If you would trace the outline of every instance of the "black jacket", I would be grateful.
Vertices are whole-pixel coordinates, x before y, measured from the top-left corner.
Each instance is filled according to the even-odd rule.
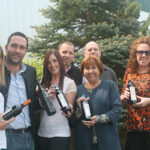
[[[67,72],[68,76],[75,81],[75,82],[77,86],[81,84],[82,84],[82,75],[79,68],[75,66],[74,65],[72,62],[70,70]]]
[[[35,121],[34,116],[35,116],[34,114],[35,110],[34,112],[36,105],[37,107],[36,101],[37,103],[36,98],[36,72],[35,68],[32,67],[28,65],[26,65],[26,71],[22,73],[22,77],[24,78],[26,88],[27,98],[30,99],[31,99],[31,103],[29,105],[29,115],[30,115],[32,131],[35,131]],[[6,83],[5,87],[0,88],[0,90],[4,97],[4,109],[6,109],[6,107],[8,95],[9,85],[10,87],[11,76],[10,72],[7,68],[6,66],[5,69],[5,77]]]

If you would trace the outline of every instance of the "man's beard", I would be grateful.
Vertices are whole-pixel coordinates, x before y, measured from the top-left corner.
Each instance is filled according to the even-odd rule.
[[[22,63],[22,59],[18,60],[17,62],[13,61],[13,60],[9,55],[6,57],[6,61],[11,64],[15,66],[20,65]]]

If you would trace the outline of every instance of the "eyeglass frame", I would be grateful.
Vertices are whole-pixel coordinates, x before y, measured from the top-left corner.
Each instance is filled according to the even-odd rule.
[[[145,53],[146,56],[150,56],[150,50],[144,50],[146,51],[141,50],[137,50],[136,53],[136,54],[141,56]]]

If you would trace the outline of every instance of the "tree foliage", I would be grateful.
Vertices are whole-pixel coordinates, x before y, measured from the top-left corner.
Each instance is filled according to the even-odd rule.
[[[43,16],[47,18],[48,22],[42,25],[33,27],[36,32],[35,38],[30,39],[29,50],[38,54],[36,55],[42,54],[49,48],[58,48],[58,44],[64,41],[70,41],[75,44],[76,50],[76,55],[75,62],[79,65],[83,57],[83,48],[86,43],[92,40],[98,42],[100,47],[102,51],[102,58],[103,63],[114,69],[116,73],[118,78],[121,80],[123,76],[125,69],[126,64],[129,56],[128,50],[132,41],[139,36],[140,24],[137,19],[139,18],[140,10],[140,6],[133,0],[49,0],[54,4],[40,10]],[[120,126],[124,123],[125,119],[123,116]]]
[[[24,63],[36,68],[37,74],[37,79],[40,80],[41,80],[41,79],[43,72],[43,63],[44,57],[43,59],[44,56],[43,55],[39,56],[37,54],[33,54],[27,53],[27,54],[23,60]]]
[[[110,38],[116,35],[122,36],[123,35],[128,36],[129,33],[135,37],[139,31],[139,24],[137,20],[139,16],[139,11],[140,11],[139,7],[135,2],[131,2],[127,0],[70,0],[50,0],[54,4],[51,6],[46,7],[48,8],[41,9],[42,15],[50,21],[44,25],[38,26],[33,27],[37,33],[33,39],[31,39],[30,47],[30,51],[43,53],[47,48],[56,48],[60,42],[67,40],[72,41],[78,49],[82,48],[88,41],[92,40],[96,41],[100,41],[101,39],[105,39]]]
[[[141,35],[145,35],[150,36],[150,15],[149,15],[146,21],[142,21],[141,24],[140,36]]]
[[[127,61],[128,55],[128,50],[130,43],[138,34],[140,30],[140,26],[137,20],[139,18],[140,8],[136,2],[128,0],[70,0],[49,0],[54,3],[46,8],[41,9],[42,15],[50,21],[40,26],[33,27],[36,31],[36,35],[30,41],[30,45],[29,50],[33,52],[42,53],[42,54],[49,48],[57,48],[59,43],[67,40],[73,42],[78,52],[86,43],[92,40],[97,41],[100,45],[103,52],[103,56],[102,58],[103,62],[114,69],[118,73],[117,77],[122,77],[123,72]],[[81,59],[77,59],[84,57],[80,51],[76,58],[76,63],[80,63]],[[118,67],[120,68],[118,72]]]

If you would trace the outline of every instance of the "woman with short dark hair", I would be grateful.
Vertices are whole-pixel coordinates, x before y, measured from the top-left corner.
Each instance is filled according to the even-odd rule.
[[[77,87],[77,92],[76,101],[74,106],[75,110],[75,114],[78,121],[75,129],[76,139],[75,137],[76,142],[77,150],[112,150],[112,149],[116,150],[120,150],[120,145],[117,128],[117,122],[120,117],[122,108],[121,109],[121,105],[120,96],[116,85],[114,81],[108,80],[100,80],[99,76],[102,74],[103,70],[103,66],[100,60],[93,56],[91,56],[83,59],[80,66],[81,71],[83,75],[87,80],[85,83]],[[92,116],[90,121],[86,121],[82,119],[83,113],[83,109],[82,111],[81,103],[84,101],[88,101],[90,108]]]

